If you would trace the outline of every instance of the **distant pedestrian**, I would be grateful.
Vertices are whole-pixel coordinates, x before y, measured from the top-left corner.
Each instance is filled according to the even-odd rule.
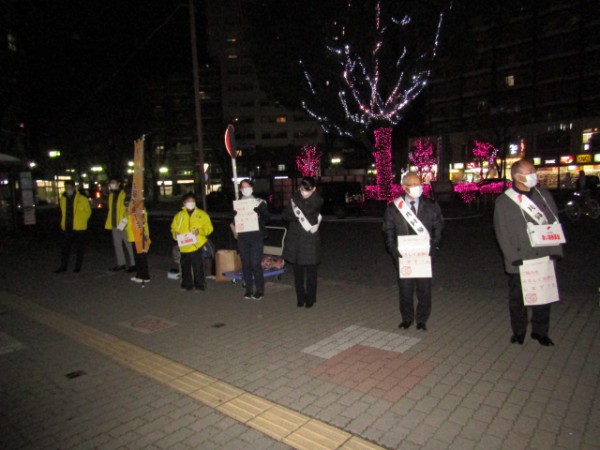
[[[213,232],[213,225],[207,213],[196,207],[196,202],[194,194],[188,193],[183,196],[182,200],[183,206],[181,211],[176,214],[172,222],[171,227],[172,236],[178,243],[180,251],[180,262],[181,284],[182,289],[189,291],[206,289],[206,280],[203,267],[204,263],[201,249],[207,241],[207,237]]]
[[[383,225],[383,231],[388,252],[392,255],[398,276],[399,290],[399,305],[402,320],[398,327],[404,329],[409,328],[415,319],[414,295],[416,290],[417,303],[416,312],[416,329],[427,330],[426,325],[431,313],[432,293],[431,295],[432,278],[399,278],[399,267],[401,255],[398,249],[398,236],[419,235],[427,236],[429,244],[429,254],[433,260],[441,240],[444,223],[442,213],[438,204],[422,196],[423,188],[419,175],[413,172],[407,172],[402,179],[402,183],[405,193],[389,204],[384,214]]]
[[[113,245],[115,252],[117,264],[110,270],[114,272],[125,270],[131,273],[136,271],[132,245],[128,240],[125,229],[127,222],[126,193],[123,187],[120,177],[112,177],[109,182],[108,213],[105,225],[105,230],[111,230]],[[126,260],[124,249],[128,255]]]
[[[511,175],[514,185],[496,199],[494,214],[494,228],[499,245],[503,254],[505,270],[509,276],[509,309],[512,332],[510,343],[523,344],[528,324],[528,312],[524,302],[519,268],[525,260],[530,260],[547,256],[556,261],[562,257],[562,245],[539,247],[533,247],[530,241],[527,224],[532,223],[548,224],[557,221],[558,213],[556,205],[550,193],[543,189],[537,188],[538,180],[535,166],[529,161],[523,159],[514,163],[511,168]],[[553,341],[549,338],[550,304],[529,306],[532,312],[531,319],[532,332],[530,336],[544,346],[554,346]]]
[[[136,219],[130,217],[126,225],[126,229],[128,240],[132,246],[134,253],[135,261],[136,275],[130,280],[137,283],[150,283],[150,278],[148,262],[148,254],[147,250],[142,249],[138,252],[135,242],[134,224],[131,222]],[[144,218],[143,235],[142,239],[149,241],[150,237],[148,223],[148,218],[146,210],[144,208],[143,213]]]
[[[290,223],[284,243],[283,258],[293,265],[297,302],[297,306],[309,308],[313,306],[316,301],[318,266],[320,262],[320,238],[319,227],[322,218],[320,212],[323,205],[323,199],[316,190],[316,183],[313,177],[304,177],[300,184],[300,188],[294,192],[290,201],[283,210],[282,219]]]
[[[585,191],[587,187],[587,183],[585,171],[584,170],[580,170],[578,174],[577,182],[576,183],[577,187],[577,191],[581,192]]]
[[[88,198],[75,190],[75,185],[73,181],[69,180],[65,182],[65,192],[60,196],[61,224],[61,263],[54,273],[61,273],[67,271],[70,254],[73,249],[76,256],[75,262],[74,273],[78,273],[81,271],[85,247],[86,232],[91,214],[91,209]]]
[[[239,187],[241,196],[240,200],[246,200],[254,203],[253,211],[259,226],[259,230],[249,231],[241,231],[236,232],[238,248],[242,264],[243,279],[245,286],[245,291],[244,298],[249,299],[260,300],[264,297],[265,285],[262,267],[261,263],[264,251],[264,241],[266,237],[266,225],[269,220],[269,213],[267,204],[265,200],[253,196],[253,185],[252,181],[248,179],[244,179],[239,183]]]

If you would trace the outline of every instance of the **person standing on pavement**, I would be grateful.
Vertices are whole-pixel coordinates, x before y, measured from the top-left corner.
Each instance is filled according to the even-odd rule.
[[[244,298],[249,299],[260,300],[264,297],[265,285],[262,267],[262,259],[264,251],[264,241],[267,237],[266,232],[266,225],[269,220],[269,215],[267,203],[262,199],[254,197],[253,192],[253,185],[250,179],[244,179],[239,184],[239,188],[241,195],[240,200],[246,200],[255,201],[254,213],[256,213],[259,227],[259,230],[254,231],[236,232],[238,248],[242,265],[243,280],[245,285],[245,291]]]
[[[111,177],[109,184],[108,213],[105,225],[105,230],[111,230],[113,245],[117,261],[117,265],[110,270],[114,272],[125,270],[130,273],[136,271],[134,256],[132,246],[127,237],[127,233],[125,229],[127,221],[126,194],[121,181],[118,177]],[[127,265],[124,249],[127,253],[129,264]]]
[[[180,251],[180,262],[181,284],[182,289],[189,291],[194,289],[202,291],[206,289],[206,282],[203,265],[204,263],[201,249],[207,241],[207,237],[213,232],[213,225],[207,213],[196,207],[196,200],[193,194],[189,193],[184,195],[182,199],[183,205],[182,210],[176,214],[172,222],[171,227],[172,236],[178,243]]]
[[[319,228],[322,217],[320,213],[324,200],[316,190],[316,183],[313,177],[303,177],[298,190],[294,192],[290,201],[283,210],[282,219],[289,222],[288,231],[284,242],[283,259],[293,265],[297,302],[297,306],[309,308],[316,304],[317,281],[317,269],[320,262],[320,239]]]
[[[78,273],[81,271],[85,247],[85,240],[88,223],[91,213],[91,208],[87,197],[76,191],[74,182],[70,180],[65,181],[65,191],[61,196],[59,201],[61,213],[61,263],[54,273],[61,273],[67,270],[70,255],[72,248],[76,255],[75,266],[73,272]]]
[[[398,236],[422,234],[428,234],[429,238],[430,254],[432,261],[440,245],[444,223],[441,210],[438,204],[422,196],[423,190],[421,179],[417,173],[409,172],[401,179],[405,194],[389,204],[384,214],[383,225],[383,231],[387,250],[393,257],[394,264],[398,273],[399,260],[402,256],[398,249]],[[417,303],[416,312],[417,329],[426,330],[426,325],[431,313],[431,298],[432,278],[403,278],[399,278],[399,305],[402,320],[398,328],[408,329],[415,320],[415,308],[413,298],[416,290]]]
[[[134,227],[131,220],[127,221],[126,230],[128,241],[132,247],[134,252],[135,261],[136,275],[130,279],[136,283],[150,283],[150,278],[149,269],[147,256],[148,252],[143,250],[138,252],[135,243],[135,238]],[[144,218],[143,237],[144,240],[149,241],[150,237],[148,223],[148,217],[145,208],[143,211]]]
[[[558,213],[556,205],[550,193],[543,189],[537,188],[538,180],[535,166],[529,161],[522,159],[511,166],[512,186],[496,199],[494,214],[494,228],[497,240],[503,255],[505,270],[509,276],[509,309],[512,332],[510,343],[523,344],[527,329],[528,313],[523,298],[519,268],[523,261],[547,256],[556,261],[562,257],[562,245],[543,247],[533,247],[528,236],[527,223],[535,220],[523,208],[527,208],[536,215],[540,213],[544,223],[558,222]],[[531,338],[537,340],[542,346],[554,346],[553,342],[549,337],[550,304],[530,306],[532,331]]]

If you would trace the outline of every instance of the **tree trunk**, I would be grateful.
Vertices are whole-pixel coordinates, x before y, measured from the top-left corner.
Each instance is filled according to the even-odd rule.
[[[378,191],[378,198],[382,200],[388,200],[392,198],[392,157],[391,152],[392,132],[392,128],[386,127],[382,127],[374,130],[375,142],[375,150],[373,153],[377,173],[376,176]]]

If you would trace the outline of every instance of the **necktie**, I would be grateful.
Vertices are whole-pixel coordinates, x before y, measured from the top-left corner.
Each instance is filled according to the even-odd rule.
[[[411,208],[412,212],[416,215],[417,213],[415,207],[415,201],[410,201]]]

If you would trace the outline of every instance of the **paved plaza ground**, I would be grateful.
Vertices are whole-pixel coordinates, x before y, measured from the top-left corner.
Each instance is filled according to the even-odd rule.
[[[183,293],[166,275],[172,264],[167,217],[153,216],[150,225],[154,243],[149,257],[152,281],[143,288],[129,281],[130,274],[109,272],[115,261],[108,232],[101,229],[102,217],[94,217],[82,273],[53,274],[59,260],[55,234],[51,229],[0,238],[0,447],[4,449],[274,449],[278,448],[329,449],[592,449],[600,449],[600,331],[598,222],[586,221],[566,225],[568,244],[558,270],[561,301],[552,308],[550,335],[557,346],[547,348],[528,338],[522,346],[510,343],[506,280],[489,217],[448,220],[439,258],[434,269],[433,312],[426,331],[399,330],[398,292],[392,262],[384,250],[380,219],[327,221],[322,224],[323,261],[319,271],[318,303],[311,309],[297,308],[290,273],[268,283],[263,301],[243,300],[240,285],[210,281],[206,292]],[[226,220],[215,218],[215,241],[220,248],[231,247]]]

